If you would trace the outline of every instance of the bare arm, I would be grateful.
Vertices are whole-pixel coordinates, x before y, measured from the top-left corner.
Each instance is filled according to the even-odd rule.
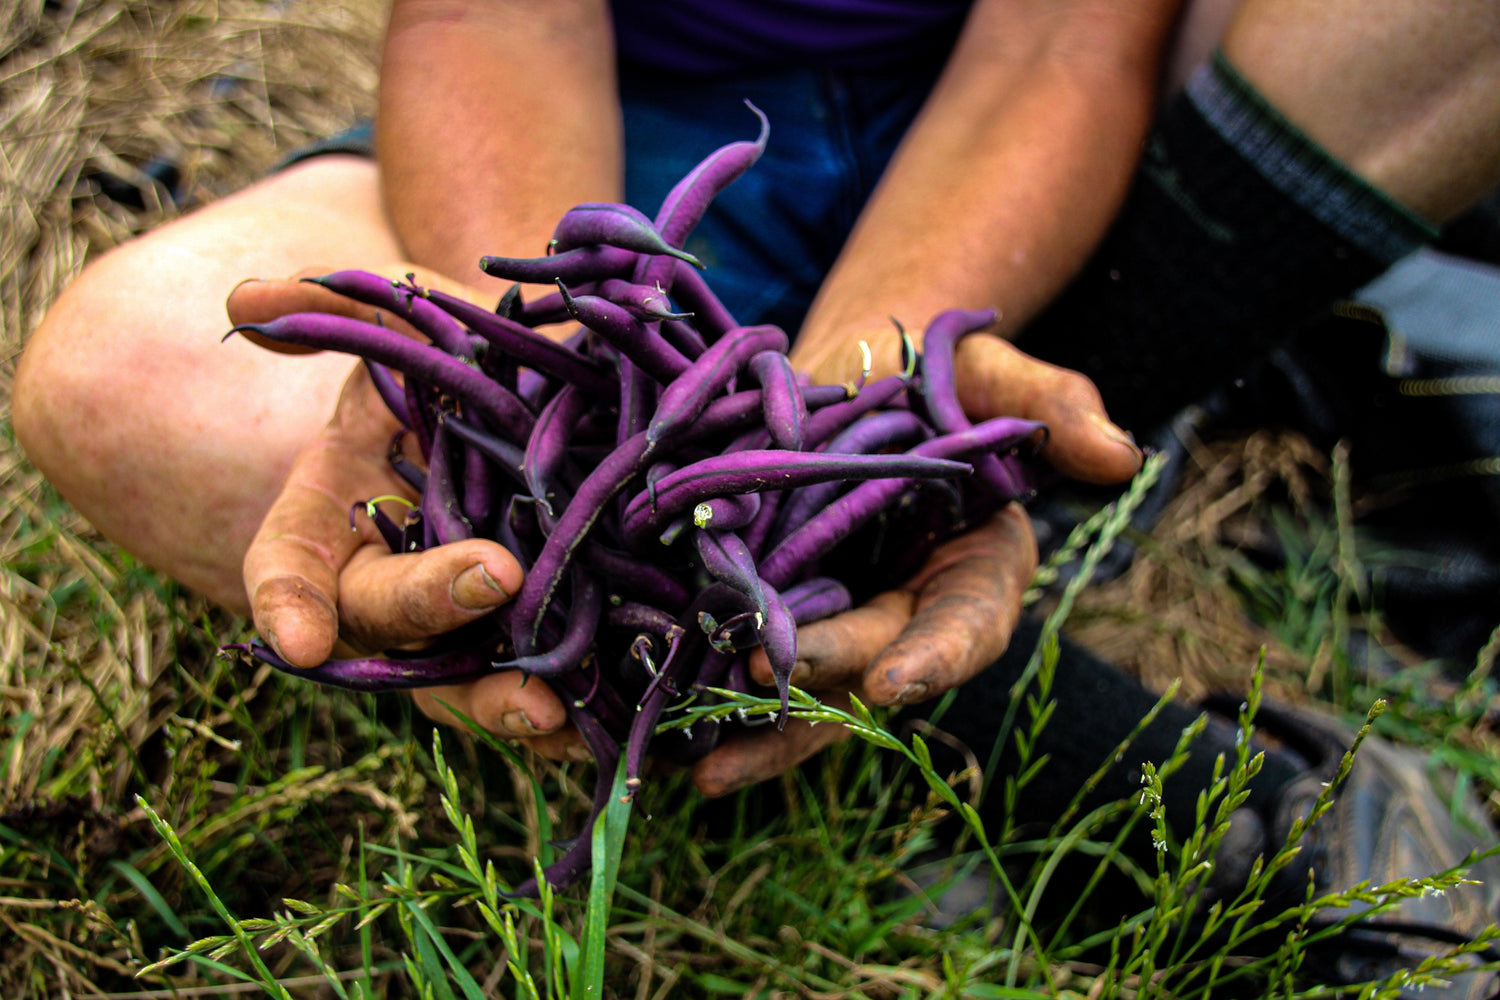
[[[1162,53],[1180,5],[1178,0],[1144,0],[1128,3],[1093,0],[978,0],[940,82],[901,146],[813,307],[798,341],[798,363],[828,376],[847,377],[858,356],[852,345],[863,336],[882,346],[886,363],[895,363],[887,316],[919,328],[941,308],[998,306],[1003,312],[1000,332],[1012,335],[1058,291],[1091,251],[1123,199],[1153,108]]]
[[[557,219],[570,207],[582,201],[620,199],[622,184],[622,140],[611,23],[605,0],[395,0],[383,53],[377,135],[384,198],[391,222],[411,260],[480,287],[494,282],[476,268],[483,254],[541,255]]]

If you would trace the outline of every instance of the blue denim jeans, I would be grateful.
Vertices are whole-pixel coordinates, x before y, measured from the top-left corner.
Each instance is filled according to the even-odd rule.
[[[625,71],[621,83],[626,149],[625,200],[651,215],[669,188],[706,154],[726,143],[755,137],[759,123],[743,102],[750,101],[767,115],[771,126],[767,149],[755,167],[723,191],[686,246],[707,265],[705,277],[743,323],[774,323],[794,334],[883,170],[930,89],[941,65],[930,63],[904,67],[898,72],[839,73],[802,69],[722,81],[681,80]]]
[[[700,160],[724,143],[756,138],[760,123],[744,103],[748,100],[769,117],[769,144],[759,163],[722,193],[690,238],[686,247],[708,266],[704,276],[741,323],[776,323],[793,334],[901,137],[915,115],[942,66],[930,60],[894,71],[851,73],[803,69],[723,80],[680,79],[624,68],[620,82],[626,149],[625,201],[653,215],[668,190]],[[367,122],[293,152],[280,166],[333,152],[373,155],[373,127]]]

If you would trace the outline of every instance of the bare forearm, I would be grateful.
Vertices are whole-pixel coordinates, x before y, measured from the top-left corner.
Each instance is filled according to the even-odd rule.
[[[1152,110],[1160,52],[1177,10],[1174,0],[1132,7],[1126,15],[1085,4],[1042,4],[1022,18],[1011,3],[978,3],[942,79],[904,141],[817,300],[798,341],[801,366],[823,369],[855,363],[851,342],[889,328],[889,315],[917,328],[946,307],[999,307],[1005,334],[1018,330],[1070,278],[1096,243],[1124,196]],[[893,338],[879,337],[882,355],[893,356]]]
[[[474,284],[486,282],[476,264],[483,254],[540,255],[558,217],[572,205],[589,200],[617,200],[621,194],[622,142],[609,13],[603,0],[452,0],[395,0],[383,58],[377,138],[385,204],[392,224],[412,261]]]

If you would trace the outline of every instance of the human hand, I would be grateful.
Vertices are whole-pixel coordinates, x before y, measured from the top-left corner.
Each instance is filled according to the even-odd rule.
[[[919,573],[900,588],[878,595],[862,607],[798,629],[798,659],[791,681],[834,707],[848,708],[851,691],[869,705],[897,705],[927,700],[967,681],[1003,653],[1019,617],[1022,597],[1036,569],[1037,552],[1029,521],[1019,506],[1011,503],[986,524],[937,548]],[[959,341],[954,367],[960,400],[974,421],[1010,414],[1047,423],[1050,436],[1042,454],[1061,473],[1086,481],[1104,483],[1124,480],[1140,469],[1141,452],[1121,429],[1108,420],[1096,387],[1083,375],[1033,359],[998,337],[976,333]],[[702,793],[716,796],[775,776],[848,736],[843,727],[792,722],[782,731],[734,734],[694,767],[693,780]],[[810,361],[815,381],[846,381],[856,374],[827,359]],[[773,681],[767,660],[757,652],[751,659],[751,678],[768,685]]]
[[[471,539],[414,553],[392,554],[366,518],[350,529],[349,510],[353,504],[377,496],[413,496],[411,489],[393,470],[386,455],[400,425],[383,404],[363,365],[354,365],[330,421],[298,455],[277,498],[245,555],[244,582],[258,633],[286,660],[298,667],[314,667],[330,656],[419,645],[490,613],[519,590],[523,571],[513,556],[493,540]],[[565,707],[545,683],[526,683],[522,673],[506,670],[469,683],[414,691],[417,707],[434,720],[456,725],[458,712],[501,737],[527,739],[538,751],[556,758],[590,756],[567,722]],[[328,311],[370,320],[376,311],[316,285],[292,280],[242,282],[227,301],[230,318],[236,324],[265,322],[291,312]],[[416,272],[420,283],[479,301],[481,295],[406,266],[392,267],[392,276]],[[400,321],[384,313],[381,322],[402,329]]]
[[[1040,456],[1063,475],[1090,483],[1105,484],[1125,481],[1138,471],[1144,457],[1128,433],[1110,421],[1097,388],[1085,375],[1033,358],[998,335],[979,331],[958,340],[953,361],[956,394],[966,414],[975,422],[1001,416],[1015,416],[1047,423],[1048,435]],[[888,328],[869,330],[864,336],[818,337],[812,345],[799,341],[791,353],[794,367],[809,374],[816,383],[849,383],[860,378],[863,358],[851,345],[862,341],[870,347],[871,377],[877,378],[901,371],[901,345]]]
[[[1027,517],[1018,505],[1011,503],[983,525],[938,547],[916,575],[898,588],[879,594],[861,607],[797,629],[797,659],[790,683],[813,692],[827,704],[847,709],[851,691],[868,705],[900,705],[926,700],[967,681],[1003,654],[1020,614],[1021,598],[1037,566],[1037,550]],[[694,784],[706,795],[720,795],[779,774],[847,736],[847,729],[833,725],[811,725],[793,720],[781,732],[757,730],[734,735],[693,767]],[[773,680],[767,658],[757,650],[750,660],[751,679],[769,686]]]

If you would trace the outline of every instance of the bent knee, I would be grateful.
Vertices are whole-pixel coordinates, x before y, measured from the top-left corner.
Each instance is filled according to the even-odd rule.
[[[70,328],[75,317],[65,294],[47,313],[28,341],[20,358],[14,380],[11,403],[13,428],[18,442],[29,459],[51,480],[66,472],[66,455],[82,428],[78,427],[79,400],[88,398],[93,366],[88,357],[73,357],[66,345],[71,341]]]

